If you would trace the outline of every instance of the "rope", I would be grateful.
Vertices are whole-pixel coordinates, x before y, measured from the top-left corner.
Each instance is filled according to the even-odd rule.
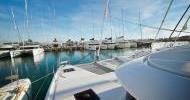
[[[163,19],[157,32],[154,40],[156,40],[157,37],[161,29],[167,15],[169,11],[169,9],[170,9],[172,4],[174,0],[171,0],[166,12]]]
[[[190,8],[190,4],[189,4],[185,11],[176,25],[169,37],[169,39],[170,39],[176,29],[182,20],[185,15],[189,9]]]
[[[18,100],[18,99],[22,91],[26,92],[27,90],[26,86],[23,85],[21,85],[16,88],[16,96],[14,100]],[[28,95],[27,96],[28,96]],[[29,98],[29,97],[28,97]]]
[[[175,40],[173,44],[174,45],[179,37],[182,31],[184,31],[184,27],[186,23],[187,24],[190,18],[190,16],[189,16],[186,21],[182,28],[181,29],[181,30]]]
[[[144,27],[152,29],[159,29],[159,27],[152,26],[144,24],[141,24],[142,27]],[[181,30],[174,30],[166,28],[160,28],[160,30],[169,31],[181,32],[179,31]],[[139,23],[130,21],[125,19],[126,20],[122,20],[125,21],[127,23],[137,25],[139,25]],[[113,20],[122,21],[120,18],[116,17],[111,17],[115,19]],[[183,33],[190,33],[190,31],[183,31]]]
[[[50,75],[54,74],[54,72],[53,72],[51,73],[50,73],[36,80],[30,83],[32,83],[32,84],[41,80],[49,76]]]
[[[35,95],[34,100],[36,100],[36,99],[42,88],[44,84],[47,79],[47,77],[43,82],[39,89],[38,90],[36,96]]]

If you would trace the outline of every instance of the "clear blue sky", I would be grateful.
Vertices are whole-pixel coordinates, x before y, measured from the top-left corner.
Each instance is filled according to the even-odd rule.
[[[12,8],[14,12],[16,21],[18,25],[21,35],[22,39],[28,39],[28,37],[35,41],[45,42],[49,42],[56,38],[60,41],[66,41],[67,39],[78,40],[82,37],[88,39],[93,37],[93,30],[92,26],[94,25],[94,32],[95,38],[99,39],[101,35],[100,36],[100,32],[102,25],[103,16],[104,8],[104,0],[27,0],[28,22],[29,20],[28,27],[25,28],[26,24],[25,7],[25,0],[0,0],[0,42],[11,41],[18,41],[18,35],[17,31],[15,31],[13,22],[11,20],[11,14],[10,9]],[[112,31],[112,36],[114,37],[122,35],[122,30],[121,11],[122,8],[123,10],[124,19],[130,21],[134,22],[138,22],[138,18],[139,10],[140,8],[142,23],[151,26],[159,26],[169,4],[170,0],[110,0],[110,10],[112,19],[111,23]],[[173,4],[170,10],[163,27],[173,29],[182,14],[190,2],[190,0],[174,0]],[[126,22],[124,22],[124,34],[127,39],[136,39],[140,38],[139,26],[137,25]],[[157,30],[142,27],[143,38],[153,38]],[[105,21],[105,25],[103,33],[103,38],[111,36],[109,21]],[[170,33],[165,31],[160,31],[159,37],[168,37]],[[185,18],[190,14],[189,10]],[[178,29],[182,28],[180,26]],[[183,19],[182,25],[184,21]]]

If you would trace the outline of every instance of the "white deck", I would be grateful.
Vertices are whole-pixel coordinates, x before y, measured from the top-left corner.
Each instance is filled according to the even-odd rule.
[[[69,65],[66,65],[66,67],[60,67],[57,71],[54,77],[50,86],[47,94],[45,100],[59,100],[63,99],[66,100],[75,100],[74,95],[75,94],[79,92],[81,92],[88,89],[92,89],[99,97],[102,100],[125,100],[126,93],[124,89],[121,85],[122,84],[118,83],[117,79],[114,72],[112,72],[100,75],[96,74],[93,73],[80,68]],[[75,71],[63,73],[63,69],[67,69],[70,68],[74,68],[75,70]]]
[[[95,62],[96,63],[84,64],[76,65],[76,67],[71,65],[61,66],[57,71],[52,81],[46,96],[45,100],[58,100],[62,99],[67,100],[75,100],[74,94],[82,92],[85,91],[89,89],[92,89],[101,100],[126,100],[126,93],[127,93],[118,81],[114,71],[117,67],[125,62],[128,62],[134,59],[142,57],[150,54],[151,52],[148,50],[143,51],[134,53],[132,56],[124,56],[118,57],[111,59]],[[63,71],[64,69],[68,69],[71,68],[75,69],[75,71],[68,72],[64,73]]]

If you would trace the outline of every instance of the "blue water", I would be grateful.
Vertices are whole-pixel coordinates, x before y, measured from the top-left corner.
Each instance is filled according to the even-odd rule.
[[[0,87],[11,82],[12,81],[14,81],[9,78],[9,76],[17,74],[17,70],[18,72],[19,79],[24,78],[29,78],[32,82],[56,70],[58,66],[56,65],[58,64],[60,60],[66,60],[70,62],[70,64],[77,64],[88,63],[92,62],[96,60],[96,53],[93,51],[75,51],[71,52],[63,51],[62,52],[55,53],[57,52],[47,52],[41,55],[39,55],[35,57],[23,57],[15,58],[15,59],[11,61],[10,59],[0,59]],[[41,100],[44,98],[50,83],[53,76],[54,75],[50,75],[50,76],[32,84],[32,95],[33,99]],[[117,56],[130,55],[128,54],[132,52],[136,49],[121,49],[119,50],[102,50],[100,53],[100,60],[105,59],[112,58]],[[42,84],[44,86],[41,88]],[[37,91],[40,90],[39,92]]]

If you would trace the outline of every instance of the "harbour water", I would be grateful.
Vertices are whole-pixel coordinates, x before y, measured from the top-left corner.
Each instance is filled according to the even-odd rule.
[[[95,61],[96,57],[96,53],[93,51],[75,51],[71,52],[63,51],[61,52],[47,52],[43,54],[33,57],[23,57],[13,58],[15,59],[11,61],[10,59],[1,59],[0,62],[0,87],[9,83],[14,79],[18,77],[19,79],[24,78],[28,78],[33,82],[32,85],[32,93],[33,99],[42,100],[45,96],[45,95],[50,83],[53,76],[52,74],[46,78],[43,79],[39,81],[35,82],[38,79],[56,70],[58,66],[57,65],[60,60],[66,60],[70,62],[70,64],[76,65],[75,64],[89,63]],[[108,50],[102,50],[100,53],[100,60],[112,58],[118,56],[131,55],[129,54],[136,50],[137,49],[129,48],[128,49]],[[17,73],[18,70],[18,75],[16,75]]]

